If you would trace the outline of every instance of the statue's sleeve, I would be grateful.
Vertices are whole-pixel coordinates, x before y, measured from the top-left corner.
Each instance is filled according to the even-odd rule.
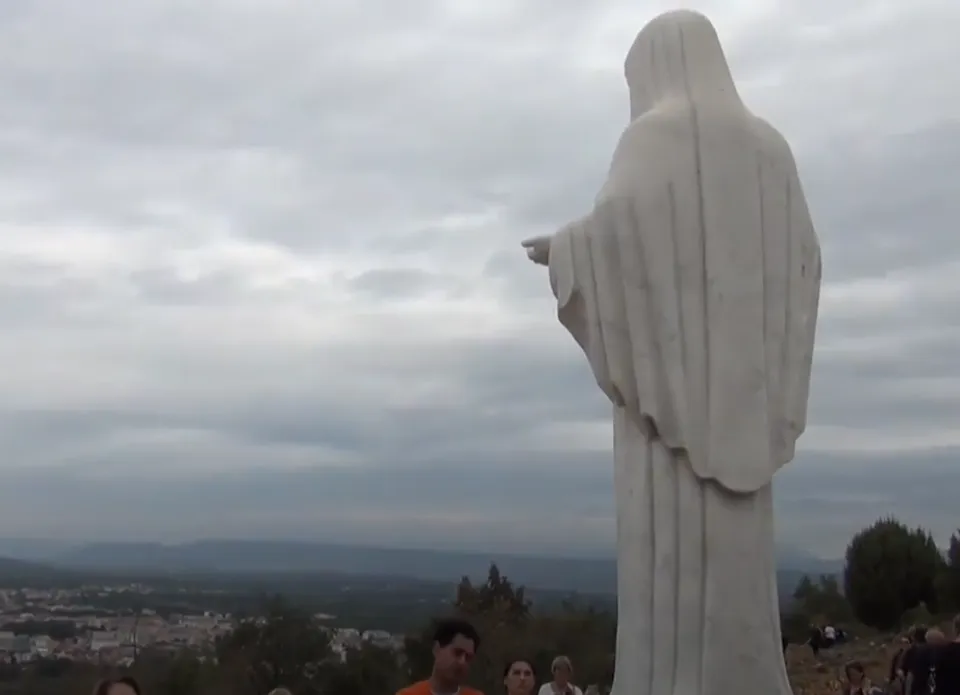
[[[785,416],[788,441],[794,442],[805,431],[820,292],[822,270],[821,251],[799,178],[795,176],[791,182],[791,221],[796,235],[792,241],[799,260],[792,269],[793,290],[789,310],[792,317],[791,334],[787,336],[789,348],[792,352],[785,396]],[[792,456],[792,446],[787,453]]]
[[[601,318],[603,296],[598,290],[598,276],[591,250],[591,218],[587,217],[565,227],[555,234],[551,243],[549,269],[551,286],[557,301],[558,319],[576,341],[586,356],[599,386],[613,401],[617,402],[616,389],[612,386]]]
[[[552,238],[549,256],[549,277],[552,290],[557,302],[559,312],[563,312],[573,299],[576,291],[575,269],[573,263],[572,238],[570,228],[568,227],[557,232]]]
[[[790,177],[788,185],[790,264],[788,270],[787,299],[784,309],[787,316],[781,377],[782,391],[781,409],[772,434],[775,438],[774,471],[792,460],[795,454],[796,442],[806,429],[809,391],[812,368],[821,279],[821,255],[819,243],[810,215],[798,174]],[[787,162],[794,163],[789,150]]]

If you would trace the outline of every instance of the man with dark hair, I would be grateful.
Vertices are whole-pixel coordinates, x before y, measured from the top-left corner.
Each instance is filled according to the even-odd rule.
[[[469,622],[459,619],[449,619],[438,622],[433,637],[433,647],[434,665],[429,679],[412,685],[398,692],[397,695],[483,695],[479,692],[463,685],[469,673],[470,667],[481,641],[476,630]]]
[[[911,672],[916,656],[917,651],[924,645],[927,627],[923,626],[914,626],[910,632],[910,642],[900,657],[896,670],[898,680],[903,686],[904,695],[909,695],[906,688],[907,675]]]

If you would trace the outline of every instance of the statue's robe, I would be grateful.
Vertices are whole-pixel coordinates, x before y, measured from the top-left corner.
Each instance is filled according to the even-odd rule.
[[[609,175],[591,214],[559,231],[550,242],[549,270],[560,319],[586,354],[597,383],[614,405],[619,577],[619,628],[615,695],[769,695],[790,692],[782,659],[774,559],[771,484],[774,473],[793,458],[795,443],[805,426],[821,271],[820,250],[790,148],[777,131],[747,110],[738,97],[713,27],[698,13],[682,12],[659,16],[640,33],[627,59],[626,71],[631,93],[632,120],[618,144]]]

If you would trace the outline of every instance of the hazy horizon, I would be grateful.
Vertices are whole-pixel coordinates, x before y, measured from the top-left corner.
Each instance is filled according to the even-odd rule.
[[[146,547],[183,548],[224,544],[313,546],[364,551],[388,551],[422,553],[436,553],[442,555],[488,556],[492,559],[505,558],[559,560],[616,561],[615,546],[576,549],[566,552],[561,549],[543,550],[538,549],[505,551],[501,548],[479,544],[467,547],[365,542],[350,543],[334,539],[316,538],[262,537],[228,536],[202,537],[173,540],[117,538],[113,540],[93,539],[81,539],[65,540],[40,537],[20,537],[0,536],[0,559],[5,558],[38,561],[57,559],[69,551],[101,547]],[[826,565],[842,562],[843,557],[820,557],[797,548],[777,544],[778,562],[786,562],[781,569],[803,570],[803,563],[822,563]]]

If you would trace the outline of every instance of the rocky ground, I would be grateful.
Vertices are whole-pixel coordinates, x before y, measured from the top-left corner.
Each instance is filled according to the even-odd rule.
[[[856,638],[849,643],[821,652],[818,658],[814,657],[809,647],[805,645],[789,645],[787,652],[787,662],[788,670],[795,695],[817,695],[831,693],[840,691],[844,665],[849,661],[856,660],[863,664],[872,683],[885,688],[890,662],[898,647],[898,640],[893,637],[879,635],[873,638],[867,637]]]

